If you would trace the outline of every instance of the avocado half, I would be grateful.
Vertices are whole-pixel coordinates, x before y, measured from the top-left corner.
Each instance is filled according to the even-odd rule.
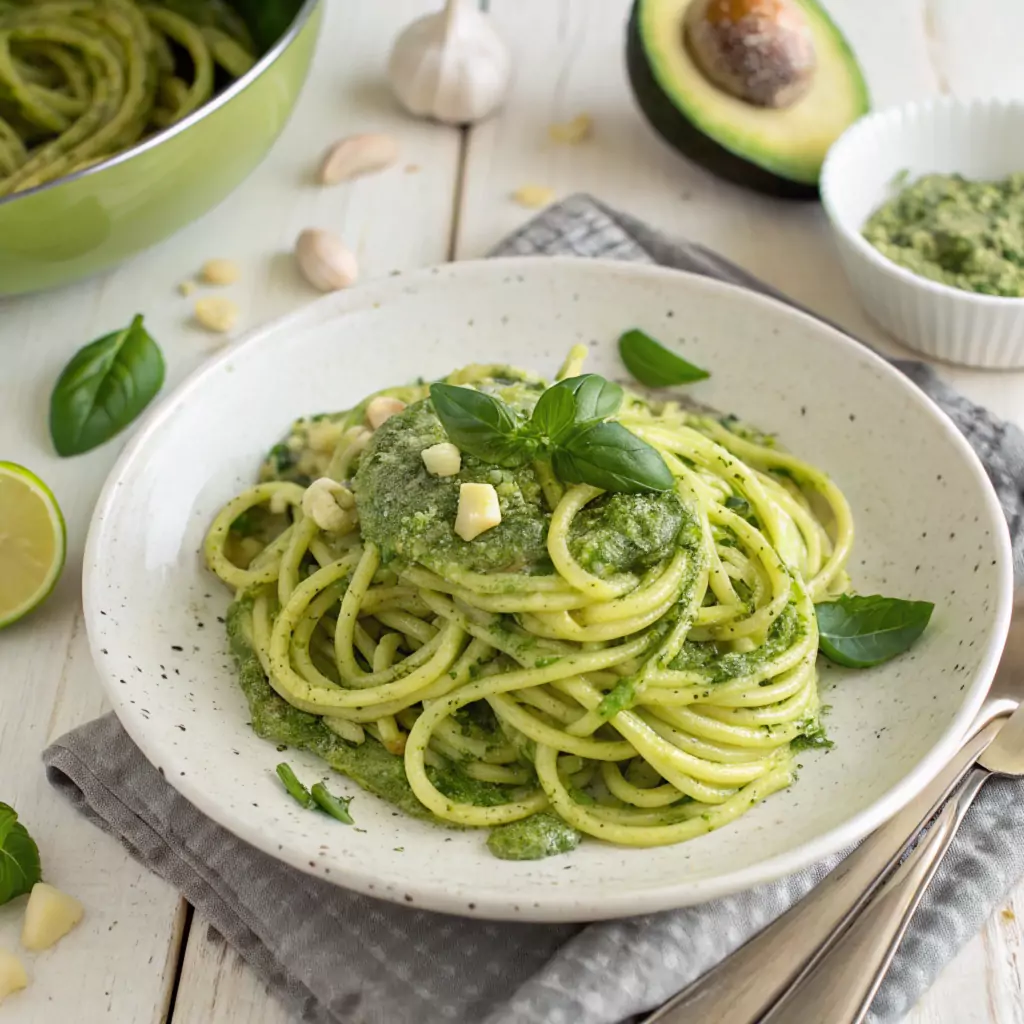
[[[751,189],[783,198],[817,199],[819,173],[828,148],[847,127],[870,109],[869,95],[860,67],[841,32],[815,0],[796,0],[811,27],[817,61],[814,78],[808,92],[789,108],[777,109],[756,106],[728,94],[708,80],[691,57],[684,38],[684,17],[691,0],[635,0],[627,32],[627,67],[632,90],[647,120],[675,149],[717,175]]]

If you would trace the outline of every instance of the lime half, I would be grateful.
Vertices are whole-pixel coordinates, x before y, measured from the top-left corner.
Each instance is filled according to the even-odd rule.
[[[50,593],[58,580],[65,560],[66,536],[64,519],[55,498],[46,485],[30,471],[17,464],[0,461],[0,629],[16,622],[39,605]]]

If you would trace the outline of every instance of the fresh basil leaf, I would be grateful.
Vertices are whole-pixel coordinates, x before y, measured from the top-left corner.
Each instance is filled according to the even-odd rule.
[[[430,386],[430,396],[435,410],[451,441],[464,451],[492,464],[508,467],[521,465],[530,459],[536,447],[535,441],[522,435],[516,416],[512,409],[497,398],[469,388],[441,383],[435,383]]]
[[[18,818],[13,808],[0,802],[0,906],[20,895],[30,892],[35,883],[41,880],[41,870],[39,853],[36,844]]]
[[[819,631],[819,649],[836,664],[854,668],[865,668],[880,664],[907,650],[926,628],[934,608],[932,602],[910,601],[877,595],[867,596],[844,595],[832,601],[815,605]]]
[[[575,377],[566,379],[553,386],[571,391],[575,399],[575,423],[580,424],[609,418],[619,410],[623,399],[623,390],[621,386],[596,374],[585,374]]]
[[[543,392],[534,409],[530,422],[531,429],[540,437],[556,443],[562,435],[574,425],[576,414],[576,400],[572,390],[556,384]]]
[[[69,456],[84,453],[112,438],[133,421],[158,393],[164,382],[165,366],[160,349],[143,327],[142,315],[135,317],[129,327],[102,337],[79,350],[63,370],[52,393],[50,407],[50,431],[58,455]]]
[[[620,386],[596,374],[586,374],[559,381],[543,393],[534,410],[529,427],[539,435],[557,444],[572,427],[605,419],[615,414],[621,405],[624,392]]]
[[[285,761],[276,766],[276,773],[287,791],[302,807],[307,809],[313,806],[313,798],[309,791],[298,779],[290,765]]]
[[[320,809],[337,820],[347,824],[354,824],[354,820],[349,812],[348,808],[352,798],[339,797],[329,792],[323,784],[318,782],[312,786],[312,798]]]
[[[710,377],[708,372],[690,363],[639,329],[633,329],[624,333],[619,340],[619,349],[622,360],[633,377],[643,384],[652,387],[665,387],[698,381]]]
[[[624,493],[639,493],[649,491],[666,491],[673,487],[673,478],[660,453],[617,422],[598,422],[575,429],[552,454],[552,462],[555,473],[562,481],[570,483],[586,483],[606,490]]]

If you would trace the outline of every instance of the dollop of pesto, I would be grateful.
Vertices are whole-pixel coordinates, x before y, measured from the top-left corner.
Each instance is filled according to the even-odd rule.
[[[890,260],[919,275],[965,291],[1009,297],[1024,297],[1024,172],[1018,172],[998,181],[970,181],[957,174],[928,174],[907,185],[872,215],[863,229],[864,238]]]
[[[530,464],[511,469],[494,466],[463,452],[461,472],[452,477],[437,477],[426,471],[421,452],[430,446],[448,440],[444,430],[428,398],[414,404],[386,421],[377,431],[360,459],[353,485],[363,537],[379,545],[383,560],[417,561],[443,576],[450,565],[477,572],[498,571],[532,573],[551,571],[545,544],[550,518],[536,474]],[[502,518],[501,523],[467,543],[454,532],[461,483],[492,483],[498,495]]]
[[[699,525],[674,492],[654,492],[641,494],[606,493],[588,505],[575,517],[569,532],[570,551],[582,566],[595,575],[606,578],[621,572],[633,572],[639,574],[663,562],[674,553],[684,526],[690,531],[696,530],[699,543]]]
[[[492,854],[501,859],[512,860],[534,860],[574,850],[581,842],[581,833],[556,815],[546,812],[539,812],[520,820],[494,828],[488,837],[487,845]]]
[[[463,452],[461,471],[452,477],[436,477],[425,470],[421,451],[448,438],[428,398],[392,417],[380,427],[361,458],[353,483],[363,536],[377,544],[385,561],[393,559],[420,563],[443,576],[451,566],[477,572],[517,572],[542,575],[553,571],[546,551],[551,513],[532,465],[501,469]],[[588,505],[573,521],[569,539],[571,552],[589,571],[605,578],[625,571],[641,574],[672,556],[683,530],[699,530],[695,519],[674,492],[639,494],[607,493]],[[498,493],[502,517],[500,524],[467,543],[454,532],[461,484],[465,482],[491,483]]]

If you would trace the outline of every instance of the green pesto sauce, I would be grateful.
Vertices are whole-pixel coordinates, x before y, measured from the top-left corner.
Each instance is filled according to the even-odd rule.
[[[497,827],[492,830],[486,845],[497,858],[509,860],[534,860],[574,850],[581,841],[581,834],[561,818],[549,812],[540,812],[521,820]]]
[[[246,601],[232,604],[227,617],[227,627],[232,649],[238,668],[239,682],[248,702],[253,729],[263,739],[309,750],[319,756],[333,768],[350,778],[363,788],[394,805],[410,816],[423,819],[433,819],[433,815],[416,797],[408,783],[401,758],[391,754],[375,740],[369,737],[361,745],[351,745],[327,728],[320,717],[306,713],[291,706],[272,689],[251,646],[251,607]]]
[[[460,473],[443,479],[427,472],[422,460],[422,450],[448,439],[428,399],[416,403],[386,421],[378,430],[360,460],[353,484],[363,536],[377,544],[384,560],[417,561],[443,576],[453,569],[488,572],[552,573],[546,542],[551,514],[532,464],[510,469],[496,467],[463,452]],[[575,519],[569,537],[571,553],[591,572],[605,577],[626,571],[641,573],[670,557],[685,530],[688,547],[691,533],[700,531],[695,518],[673,492],[644,494],[606,494],[587,506]],[[492,483],[498,494],[502,518],[498,525],[466,543],[454,531],[462,482]],[[532,402],[534,393],[515,385],[503,389],[505,399],[523,410]]]
[[[545,507],[539,481],[532,467],[498,468],[463,452],[461,471],[455,476],[441,478],[426,472],[421,451],[448,438],[428,399],[422,400],[384,422],[362,456],[353,483],[363,536],[377,544],[385,561],[396,558],[418,562],[443,575],[451,565],[477,572],[500,571],[533,573],[550,569],[545,545],[550,515]],[[503,521],[471,542],[464,541],[454,531],[461,483],[492,483],[498,494]]]
[[[271,688],[251,644],[251,602],[244,599],[231,604],[227,617],[227,632],[237,667],[239,683],[249,705],[252,726],[257,735],[268,741],[311,751],[366,790],[413,817],[452,827],[451,823],[437,818],[415,796],[406,777],[403,758],[390,753],[371,736],[359,745],[349,744],[325,726],[321,718],[292,707]],[[472,779],[454,764],[440,769],[428,767],[428,777],[441,793],[453,800],[485,806],[499,805],[517,799],[517,792],[513,788]],[[579,834],[557,818],[562,834],[547,819],[553,816],[538,814],[517,823],[519,840],[523,847],[539,851],[529,856],[541,857],[571,849],[579,843]],[[568,833],[576,835],[575,841],[566,846]]]
[[[569,544],[573,556],[590,572],[601,577],[609,577],[625,570],[640,574],[664,561],[675,549],[684,525],[689,533],[695,532],[699,543],[700,528],[696,520],[674,492],[636,494],[606,493],[584,508],[575,518],[570,529]]]
[[[909,184],[871,216],[863,230],[864,238],[890,260],[921,276],[966,291],[1001,296],[1024,297],[1024,171],[997,181],[970,181],[959,175],[929,174]]]
[[[733,651],[727,643],[686,641],[670,667],[677,670],[699,670],[707,676],[709,683],[716,684],[748,675],[756,670],[765,662],[778,656],[799,642],[806,628],[794,605],[789,604],[771,626],[764,644],[748,652]]]

